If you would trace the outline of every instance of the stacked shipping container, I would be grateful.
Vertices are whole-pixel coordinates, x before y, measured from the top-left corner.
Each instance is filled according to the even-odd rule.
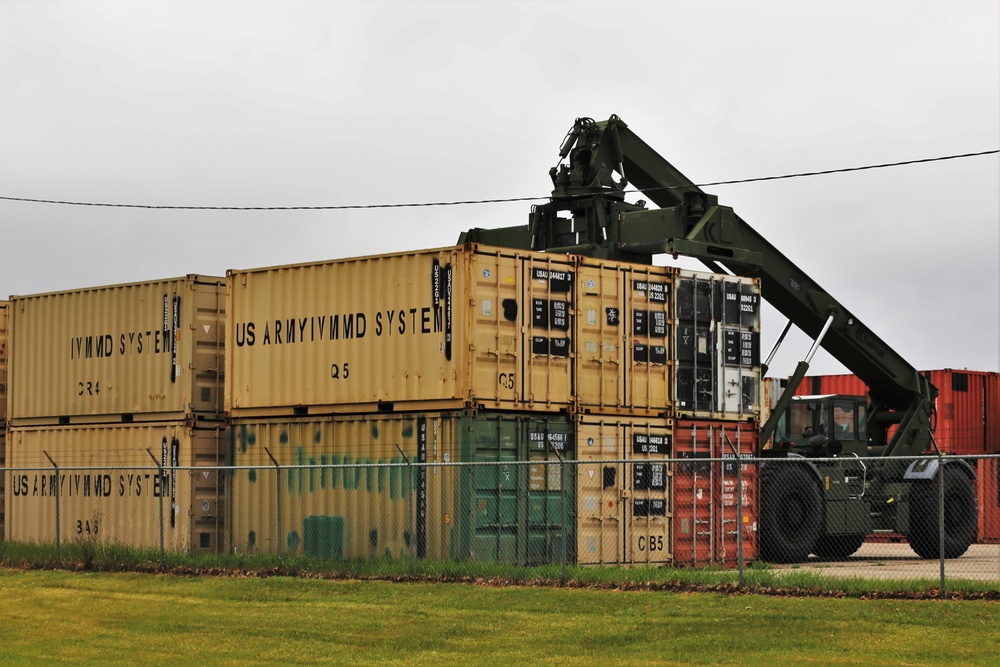
[[[760,288],[756,282],[739,278],[681,271],[676,292],[678,385],[675,457],[691,461],[678,464],[674,478],[675,500],[675,562],[687,565],[718,563],[732,565],[737,561],[741,541],[743,558],[750,560],[756,557],[757,508],[757,466],[735,461],[755,456],[763,390],[760,370]],[[703,459],[731,459],[724,464],[708,463]]]
[[[395,433],[398,446],[428,423],[446,436],[442,448],[453,461],[511,463],[511,470],[485,466],[455,499],[423,497],[416,514],[450,536],[416,543],[422,553],[511,562],[535,562],[554,557],[553,528],[566,535],[568,553],[580,563],[666,563],[672,561],[673,474],[666,462],[672,454],[674,395],[687,394],[689,415],[744,423],[759,411],[759,287],[752,281],[687,273],[681,282],[673,269],[476,246],[463,247],[229,272],[226,404],[233,430],[232,463],[256,467],[236,473],[232,496],[238,499],[267,465],[279,476],[283,465],[331,461],[426,460],[418,443],[396,455],[367,433]],[[406,537],[364,518],[370,510],[324,515],[300,507],[292,516],[290,492],[277,487],[258,499],[282,517],[281,535],[251,525],[261,513],[231,506],[234,548],[309,550],[302,535],[322,524],[337,553],[396,553]],[[346,506],[355,489],[335,489],[332,481],[304,505]],[[561,433],[547,449],[506,431],[521,422],[536,424],[534,432]],[[579,459],[576,479],[564,481],[554,462],[563,456]],[[313,442],[302,459],[286,450],[290,441]],[[267,434],[267,459],[244,440]],[[571,518],[554,522],[554,503]],[[545,525],[545,539],[531,527]],[[462,443],[473,433],[474,448]]]
[[[7,472],[5,535],[15,540],[55,542],[55,495],[63,506],[59,530],[61,540],[97,539],[145,547],[158,545],[158,522],[134,521],[169,499],[166,541],[169,548],[217,550],[220,546],[222,489],[217,475],[208,475],[179,486],[176,467],[221,463],[224,320],[224,280],[188,275],[182,278],[17,297],[10,299],[6,455],[8,466],[20,468],[16,477]],[[153,463],[163,466],[163,475],[146,474]]]
[[[656,267],[470,245],[461,247],[230,272],[226,280],[198,277],[17,297],[11,302],[10,437],[4,452],[19,472],[8,480],[6,535],[19,540],[50,541],[55,529],[53,493],[64,503],[60,535],[152,546],[156,537],[133,520],[167,507],[167,548],[300,553],[328,557],[400,557],[413,546],[419,557],[516,563],[553,563],[565,554],[576,563],[668,564],[682,551],[685,563],[734,562],[736,530],[744,530],[746,558],[754,557],[756,477],[747,465],[718,467],[707,494],[687,469],[673,470],[668,460],[676,454],[724,458],[751,453],[760,401],[759,352],[759,286],[753,281]],[[689,525],[711,514],[710,549],[677,534],[677,490],[686,497],[680,514]],[[236,469],[225,479],[210,473],[182,484],[187,466],[218,465],[224,458]],[[146,474],[155,460],[164,474]],[[685,445],[674,449],[681,430]]]
[[[373,458],[364,453],[377,445],[369,433],[397,433],[395,444],[404,443],[403,433],[422,433],[418,424],[432,424],[451,460],[485,465],[472,467],[471,477],[455,481],[458,495],[446,502],[419,493],[418,515],[449,535],[446,546],[436,538],[417,542],[418,551],[445,557],[513,562],[548,562],[561,557],[563,547],[587,562],[666,562],[670,559],[668,466],[646,462],[668,458],[673,381],[670,348],[673,270],[473,246],[318,263],[230,272],[229,311],[233,325],[227,364],[227,403],[237,442],[261,432],[273,435],[276,426],[303,439],[307,431],[319,437],[306,461],[428,460],[421,449]],[[337,549],[356,554],[395,552],[406,540],[363,519],[371,511],[334,515]],[[233,504],[233,543],[288,550],[306,529],[305,519],[317,516],[301,508],[295,517],[282,508],[282,535],[261,540],[249,517],[242,517]],[[560,458],[596,455],[615,461],[609,471],[564,481]],[[614,535],[586,536],[583,526],[615,513]],[[233,463],[264,464],[243,444],[233,447]],[[343,505],[332,486],[320,489],[315,502]],[[268,450],[279,465],[297,458]],[[279,498],[261,498],[264,504],[277,506]],[[355,432],[355,439],[333,435]]]

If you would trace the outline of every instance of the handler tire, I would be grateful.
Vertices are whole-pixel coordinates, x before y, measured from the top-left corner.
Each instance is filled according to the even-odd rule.
[[[814,475],[802,465],[774,461],[765,464],[761,473],[760,551],[763,560],[773,563],[792,563],[805,561],[815,548],[823,525],[824,515],[821,490]]]

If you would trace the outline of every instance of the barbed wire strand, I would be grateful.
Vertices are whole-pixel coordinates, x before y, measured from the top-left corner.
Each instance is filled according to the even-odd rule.
[[[455,206],[539,201],[550,199],[545,196],[427,202],[304,206],[207,206],[135,204],[77,201],[16,197],[0,195],[0,200],[28,203],[96,207],[164,210],[260,211],[356,210]],[[1000,149],[896,162],[769,176],[712,182],[683,186],[647,188],[645,191],[712,187],[799,178],[895,167],[983,156],[1000,153]],[[626,190],[625,194],[640,194],[639,190]]]

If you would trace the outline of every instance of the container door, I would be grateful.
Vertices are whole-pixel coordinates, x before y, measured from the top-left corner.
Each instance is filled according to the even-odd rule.
[[[577,472],[577,501],[578,523],[577,558],[579,564],[616,564],[624,562],[623,544],[622,497],[624,491],[621,435],[615,426],[579,424],[577,440],[579,462]]]
[[[674,474],[674,555],[676,564],[696,566],[713,562],[714,547],[713,522],[713,485],[712,465],[708,460],[712,455],[712,429],[703,422],[681,422],[676,431],[675,456],[678,460]]]
[[[668,361],[668,343],[671,339],[672,301],[670,276],[665,274],[666,269],[631,270],[627,275],[627,324],[629,335],[629,354],[626,363],[626,406],[645,412],[660,413],[666,411],[671,401],[671,365]]]
[[[472,462],[484,464],[471,466],[472,488],[471,506],[472,522],[472,535],[468,555],[471,559],[502,563],[515,563],[524,562],[519,547],[518,524],[518,450],[518,421],[489,420],[476,422]]]
[[[717,342],[719,353],[720,380],[717,388],[716,407],[718,412],[734,415],[758,414],[760,403],[760,345],[759,308],[760,300],[759,287],[749,283],[724,280],[716,287],[723,304],[719,310],[721,318],[718,328],[720,338]]]
[[[588,409],[599,411],[603,409],[617,409],[624,405],[624,368],[622,360],[624,304],[622,290],[622,273],[615,268],[602,265],[583,265],[579,267],[580,277],[578,284],[580,304],[579,311],[577,351],[577,392],[580,403]]]
[[[634,424],[626,426],[626,434],[629,444],[627,457],[630,461],[626,466],[628,490],[628,501],[625,509],[627,526],[626,536],[629,552],[629,562],[635,564],[659,565],[672,562],[672,552],[670,538],[670,473],[667,459],[671,456],[672,436],[667,429],[648,424]]]
[[[737,463],[735,449],[741,460],[752,458],[756,449],[757,433],[755,428],[739,424],[722,423],[715,428],[716,444],[715,457],[723,459],[718,478],[719,484],[717,495],[720,500],[718,516],[716,545],[718,550],[715,555],[717,561],[726,565],[734,565],[738,562],[740,532],[742,532],[744,561],[753,560],[756,556],[757,520],[758,515],[757,504],[757,465],[746,462]]]
[[[508,256],[477,254],[472,269],[471,283],[474,291],[472,311],[474,351],[474,392],[477,399],[488,404],[493,401],[494,406],[518,404],[522,396],[519,362],[522,354],[521,311],[522,268],[520,259]]]
[[[715,401],[715,390],[718,381],[716,363],[716,338],[713,334],[715,306],[715,282],[706,276],[699,278],[693,274],[678,278],[675,295],[675,356],[677,361],[676,382],[676,409],[680,414],[707,413],[713,412]]]
[[[575,536],[572,484],[565,484],[565,480],[573,471],[573,462],[566,462],[573,457],[572,426],[567,421],[533,421],[526,423],[525,439],[527,444],[526,521],[521,522],[526,528],[526,564],[562,563],[564,535],[566,540],[565,556],[569,562],[575,559],[571,539]]]
[[[524,302],[525,306],[525,325],[526,369],[523,374],[524,380],[523,397],[530,409],[556,408],[570,404],[573,396],[571,358],[574,350],[573,331],[574,307],[574,266],[564,260],[559,261],[531,259],[524,262],[527,278]]]

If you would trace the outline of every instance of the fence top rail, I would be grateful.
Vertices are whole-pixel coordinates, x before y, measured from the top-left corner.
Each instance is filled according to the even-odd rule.
[[[720,457],[648,458],[614,458],[587,460],[569,459],[535,459],[511,461],[441,462],[371,462],[361,461],[349,463],[308,464],[213,465],[209,466],[137,465],[58,466],[59,473],[107,471],[175,471],[179,472],[194,471],[293,470],[316,470],[378,468],[383,469],[500,467],[541,465],[552,466],[633,465],[694,464],[731,464],[738,459],[733,454]],[[760,458],[742,454],[739,460],[742,464],[792,464],[803,461],[829,462],[837,461],[886,462],[886,457],[857,457],[853,456],[823,457]],[[892,457],[894,461],[979,460],[1000,460],[1000,453],[991,455],[949,456],[930,455],[901,457]],[[0,474],[23,472],[43,472],[52,473],[57,469],[50,465],[38,465],[28,466],[0,466]]]

